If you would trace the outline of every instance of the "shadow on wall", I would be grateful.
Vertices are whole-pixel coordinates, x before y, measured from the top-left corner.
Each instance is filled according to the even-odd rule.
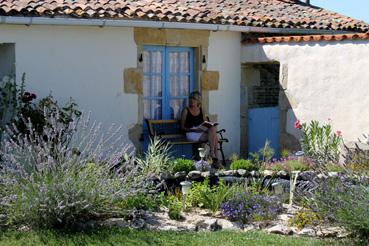
[[[288,94],[287,89],[288,70],[286,66],[282,66],[277,62],[251,63],[242,64],[241,101],[241,156],[247,157],[248,152],[252,152],[262,146],[266,138],[272,141],[272,145],[276,150],[277,153],[284,149],[291,151],[295,151],[300,150],[299,142],[297,137],[298,133],[293,127],[296,118],[293,109],[296,105]]]

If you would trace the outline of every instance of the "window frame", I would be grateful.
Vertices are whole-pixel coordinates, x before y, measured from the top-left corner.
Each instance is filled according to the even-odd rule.
[[[193,92],[195,85],[194,86],[195,77],[194,68],[195,64],[194,57],[194,47],[182,47],[168,46],[144,45],[144,51],[153,52],[161,52],[162,66],[161,73],[149,72],[144,71],[143,76],[156,76],[160,75],[162,79],[161,84],[162,92],[162,96],[144,96],[143,99],[145,101],[162,100],[162,112],[161,119],[171,119],[171,109],[170,104],[171,100],[186,99],[188,98],[188,95],[182,96],[170,96],[170,80],[171,76],[176,76],[180,78],[182,76],[189,76],[189,93]],[[170,61],[169,57],[171,52],[189,52],[189,72],[183,73],[176,72],[174,73],[170,73]],[[149,63],[152,64],[152,59]],[[178,60],[181,58],[179,56]],[[150,59],[152,58],[150,55]]]

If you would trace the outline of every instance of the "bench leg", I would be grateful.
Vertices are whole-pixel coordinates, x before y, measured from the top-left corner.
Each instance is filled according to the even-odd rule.
[[[220,142],[219,145],[219,149],[217,149],[221,152],[222,160],[222,164],[225,168],[226,163],[224,154],[223,149],[223,145],[222,147],[223,142]]]

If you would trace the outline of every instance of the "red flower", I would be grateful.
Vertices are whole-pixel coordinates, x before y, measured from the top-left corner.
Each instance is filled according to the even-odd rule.
[[[337,132],[336,130],[336,135],[338,136],[342,136],[342,132],[338,130]]]
[[[302,127],[302,126],[299,120],[296,120],[294,124],[294,128],[299,129],[303,128]]]

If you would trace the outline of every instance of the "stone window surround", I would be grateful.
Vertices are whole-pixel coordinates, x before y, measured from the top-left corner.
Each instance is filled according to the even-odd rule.
[[[144,106],[143,102],[143,64],[140,58],[144,50],[144,45],[178,46],[176,47],[190,47],[194,48],[194,68],[195,66],[194,75],[195,80],[194,87],[195,90],[201,90],[203,99],[202,101],[203,107],[206,112],[209,112],[209,90],[217,90],[219,85],[219,71],[207,71],[208,51],[210,31],[198,30],[176,29],[165,29],[143,28],[134,28],[134,39],[137,46],[137,68],[126,68],[124,71],[124,93],[138,94],[138,114],[137,123],[132,127],[128,131],[129,138],[135,146],[138,151],[141,151],[141,145],[140,140],[142,132],[142,126]],[[217,120],[217,115],[209,115],[212,120]]]

